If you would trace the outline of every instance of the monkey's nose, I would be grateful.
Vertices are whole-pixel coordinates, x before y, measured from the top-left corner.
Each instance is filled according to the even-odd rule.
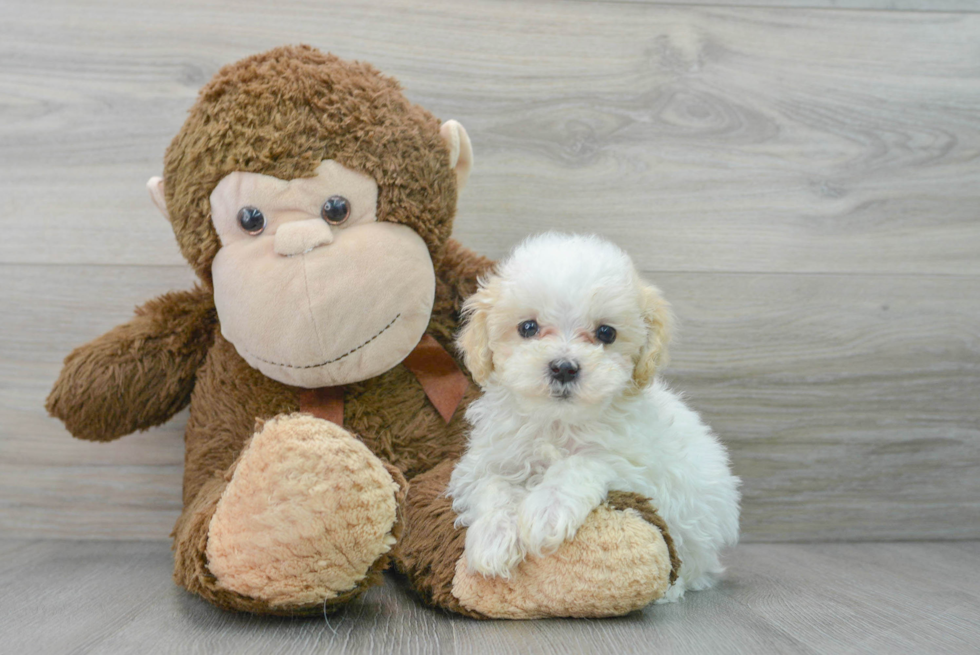
[[[575,380],[579,372],[579,367],[576,363],[564,360],[556,360],[551,362],[549,366],[552,379],[558,382],[565,384],[569,383]]]
[[[280,225],[276,231],[274,245],[274,249],[277,254],[284,256],[293,256],[308,252],[319,246],[332,243],[333,238],[330,226],[322,219],[308,219],[307,220],[291,221]]]

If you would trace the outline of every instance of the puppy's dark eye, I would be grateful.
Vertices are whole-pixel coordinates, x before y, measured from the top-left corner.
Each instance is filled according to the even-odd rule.
[[[263,232],[266,226],[266,219],[263,213],[257,208],[253,206],[245,206],[239,210],[237,217],[238,222],[242,229],[250,235],[255,236]]]
[[[538,323],[534,320],[527,320],[518,325],[518,331],[520,336],[526,339],[535,336],[538,332],[539,328]]]
[[[350,203],[345,197],[338,195],[334,195],[326,200],[321,209],[321,215],[324,220],[333,225],[339,225],[345,222],[349,218],[351,211]]]
[[[597,339],[601,342],[609,345],[615,341],[617,334],[616,329],[608,325],[600,325],[596,330],[595,334]]]

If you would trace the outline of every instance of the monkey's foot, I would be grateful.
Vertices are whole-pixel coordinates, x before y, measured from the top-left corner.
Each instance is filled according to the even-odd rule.
[[[510,578],[488,577],[468,571],[464,550],[465,529],[454,530],[451,502],[442,495],[452,469],[448,462],[413,480],[406,506],[407,531],[396,556],[400,567],[409,577],[416,589],[431,603],[474,617],[521,619],[552,617],[597,617],[621,615],[642,608],[665,595],[680,566],[665,524],[646,499],[634,494],[614,492],[590,514],[571,541],[563,543],[554,554],[539,558],[529,557],[512,570]]]
[[[209,523],[206,553],[208,570],[216,578],[217,586],[268,605],[269,609],[282,611],[334,604],[329,601],[345,599],[380,580],[380,573],[400,532],[399,511],[404,481],[399,472],[383,463],[347,431],[331,422],[295,413],[268,420],[254,436],[239,461]]]

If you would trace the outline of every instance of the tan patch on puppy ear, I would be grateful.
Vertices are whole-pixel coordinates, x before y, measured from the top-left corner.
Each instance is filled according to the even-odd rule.
[[[641,389],[652,383],[658,370],[668,362],[667,345],[670,339],[674,320],[669,304],[663,297],[658,289],[651,285],[642,284],[639,289],[641,300],[641,311],[647,332],[646,340],[638,354],[633,376],[634,383]]]
[[[166,219],[170,222],[170,216],[167,207],[164,192],[164,181],[162,177],[158,176],[152,176],[147,183],[147,187],[152,201],[157,208]]]
[[[473,152],[471,143],[465,128],[457,121],[451,119],[444,122],[440,129],[440,133],[450,151],[450,167],[455,170],[457,182],[457,194],[465,187],[473,165]]]
[[[478,291],[464,302],[463,313],[465,321],[456,341],[457,346],[463,357],[464,363],[477,384],[483,386],[489,378],[493,370],[493,355],[490,345],[488,317],[497,295],[496,286],[492,281],[481,285]]]

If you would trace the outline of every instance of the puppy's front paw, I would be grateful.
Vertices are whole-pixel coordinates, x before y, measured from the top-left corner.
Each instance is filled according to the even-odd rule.
[[[565,541],[573,537],[592,508],[581,508],[556,489],[540,487],[526,497],[522,505],[519,520],[521,539],[527,552],[539,556],[553,552]]]
[[[517,518],[511,513],[495,513],[479,517],[467,530],[465,545],[465,554],[469,570],[488,576],[496,576],[509,579],[512,570],[524,559],[524,552],[520,542]]]

